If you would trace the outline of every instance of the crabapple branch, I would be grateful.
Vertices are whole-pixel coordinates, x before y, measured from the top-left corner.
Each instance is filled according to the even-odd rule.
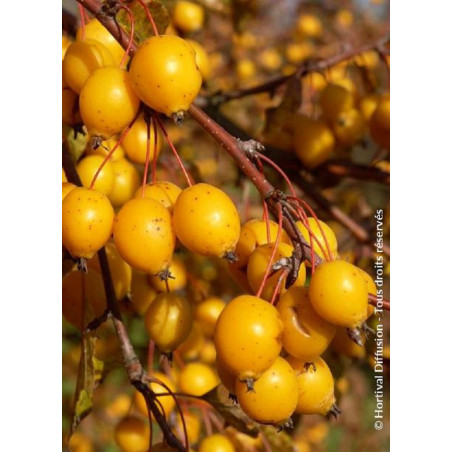
[[[314,183],[307,180],[298,170],[299,164],[290,160],[286,160],[285,152],[274,148],[269,148],[269,154],[275,162],[285,163],[284,166],[286,173],[301,190],[333,219],[337,221],[350,231],[357,240],[368,245],[372,242],[368,232],[344,212],[336,206],[332,205],[328,199],[323,196]],[[208,107],[209,113],[220,123],[227,129],[244,140],[251,140],[250,136],[222,114],[219,110],[212,107]],[[391,251],[389,247],[386,243],[383,248],[383,252],[389,256]]]
[[[208,98],[199,99],[200,105],[206,106],[206,104],[216,106],[230,100],[242,98],[251,95],[266,92],[274,92],[277,88],[286,83],[293,78],[301,78],[306,75],[313,72],[318,72],[322,73],[340,62],[347,60],[369,50],[374,50],[380,54],[387,54],[386,45],[389,41],[389,33],[370,43],[357,47],[353,47],[350,45],[346,45],[347,49],[340,53],[337,53],[327,58],[315,60],[315,59],[308,60],[299,66],[293,74],[278,77],[259,85],[244,89],[239,89],[223,93],[219,92]]]

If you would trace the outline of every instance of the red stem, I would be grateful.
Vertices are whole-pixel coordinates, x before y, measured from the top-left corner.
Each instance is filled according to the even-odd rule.
[[[155,36],[159,36],[159,33],[154,20],[147,6],[143,0],[138,0],[138,1],[141,5],[145,11],[147,17],[149,21],[150,21],[153,28],[154,34]]]
[[[115,144],[112,149],[108,152],[103,161],[97,170],[89,187],[89,189],[93,189],[95,182],[96,181],[98,176],[105,165],[110,159],[114,152],[119,146],[128,134],[129,133],[139,114],[139,111],[132,121],[126,128],[122,133],[120,137]]]
[[[150,159],[150,126],[152,121],[152,117],[145,115],[146,128],[147,134],[146,147],[146,151],[145,164],[142,183],[141,196],[143,199],[145,196],[145,188],[147,183],[148,177],[148,171]],[[154,146],[153,164],[155,160],[155,152],[156,150]]]
[[[131,49],[133,43],[134,31],[135,30],[134,19],[133,15],[131,11],[127,6],[123,5],[121,5],[120,9],[124,9],[127,13],[129,17],[130,21],[131,32],[130,35],[128,44],[119,66],[122,70],[123,69],[126,62]]]
[[[193,185],[191,179],[188,174],[184,166],[176,149],[169,136],[160,119],[156,114],[155,118],[159,125],[165,137],[165,138],[173,152],[178,163],[186,179],[188,184],[190,187]]]
[[[79,3],[78,5],[79,12],[80,14],[81,26],[82,40],[86,39],[85,38],[85,14],[84,9]]]
[[[277,249],[279,245],[282,233],[282,210],[279,206],[278,219],[278,231],[277,235],[272,251],[271,256],[267,265],[261,284],[257,293],[256,294],[257,297],[260,297],[267,280],[269,274],[274,262],[273,261],[275,257]]]

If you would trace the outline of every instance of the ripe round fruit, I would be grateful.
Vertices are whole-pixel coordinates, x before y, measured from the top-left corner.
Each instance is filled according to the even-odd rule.
[[[186,42],[190,44],[193,48],[195,52],[195,57],[196,63],[201,73],[202,77],[204,81],[210,78],[212,70],[211,65],[208,54],[202,45],[196,41],[187,39]]]
[[[321,93],[320,103],[324,116],[330,121],[334,122],[341,113],[351,110],[354,106],[354,99],[352,94],[345,88],[336,84],[329,83]]]
[[[235,205],[226,193],[212,185],[202,183],[198,183],[182,191],[175,204],[173,214],[174,227],[178,238],[186,248],[195,253],[212,257],[228,257],[229,253],[233,252],[240,235],[240,219]]]
[[[199,452],[235,452],[235,448],[233,444],[225,435],[221,434],[213,434],[206,437],[201,441],[199,448]]]
[[[210,337],[214,336],[215,326],[219,316],[227,304],[222,299],[218,298],[212,297],[196,305],[195,310],[195,318],[198,322],[206,336]]]
[[[337,252],[338,246],[337,239],[332,229],[325,223],[312,217],[308,217],[307,221],[310,229],[317,240],[312,240],[315,253],[325,260],[329,259],[328,250],[322,232],[324,233],[330,249],[332,256]],[[304,237],[308,244],[310,244],[310,233],[300,220],[296,224],[302,235]],[[321,248],[317,242],[317,241],[320,243]]]
[[[321,22],[315,15],[311,14],[303,14],[298,18],[297,26],[298,30],[303,37],[312,38],[319,38],[323,31],[323,27]]]
[[[108,196],[114,207],[119,207],[132,198],[140,184],[140,177],[138,172],[134,165],[130,163],[127,159],[124,158],[119,160],[113,161],[111,163],[114,175],[114,185],[112,190]]]
[[[337,260],[324,262],[318,266],[311,278],[309,289],[309,298],[312,305],[316,312],[322,317],[329,322],[336,325],[350,328],[354,328],[361,325],[367,317],[368,294],[366,281],[357,267],[343,260]]]
[[[231,265],[239,269],[245,268],[248,263],[249,258],[257,246],[275,242],[278,231],[278,224],[270,219],[268,222],[270,241],[268,241],[267,228],[267,223],[264,221],[254,219],[245,223],[241,228],[240,235],[235,250],[238,260]],[[285,231],[282,229],[281,242],[291,244],[290,239]]]
[[[278,357],[273,363],[259,378],[254,384],[254,391],[249,391],[244,383],[236,381],[235,392],[241,408],[249,416],[255,421],[266,424],[279,425],[284,425],[289,419],[294,412],[297,405],[298,389],[298,384],[296,375],[290,364],[284,358]]]
[[[62,59],[64,59],[66,53],[68,48],[71,44],[73,41],[71,38],[66,35],[63,34],[62,37]]]
[[[247,379],[257,379],[264,371],[270,367],[281,351],[282,346],[281,339],[283,328],[282,321],[276,308],[266,301],[251,295],[243,295],[235,298],[227,304],[217,320],[214,337],[217,354],[224,364],[243,381]]]
[[[69,441],[68,447],[71,452],[94,452],[94,448],[93,441],[87,436],[83,434],[79,431],[75,431],[72,435]]]
[[[294,42],[286,45],[285,52],[288,61],[294,64],[298,64],[310,57],[311,57],[314,52],[314,46],[309,42]]]
[[[251,255],[248,262],[247,273],[248,281],[255,294],[259,289],[263,279],[274,248],[275,243],[258,246]],[[271,300],[274,291],[278,282],[282,270],[279,270],[267,280],[260,296],[266,300]],[[285,243],[279,243],[274,257],[272,261],[272,265],[282,258],[291,256],[294,249],[292,246]],[[297,279],[294,284],[296,286],[303,286],[306,279],[306,268],[304,262],[300,266]],[[287,276],[283,278],[280,288],[280,294],[286,293],[285,284]]]
[[[192,2],[188,1],[181,0],[176,3],[176,5],[174,9],[172,18],[174,25],[181,30],[185,32],[193,32],[197,31],[201,29],[204,22],[204,10],[202,6]]]
[[[105,245],[110,237],[113,228],[114,212],[113,208],[107,197],[98,191],[89,189],[82,187],[78,187],[67,194],[62,203],[62,236],[63,244],[73,257],[77,257],[90,258],[101,248]]]
[[[295,357],[307,361],[312,361],[323,353],[331,342],[336,332],[336,326],[327,322],[316,313],[309,302],[308,293],[308,289],[304,287],[291,287],[280,299],[277,305],[277,309],[280,314],[284,327],[282,338],[282,344],[285,351]]]
[[[370,119],[369,124],[370,132],[373,139],[381,146],[385,148],[389,149],[390,145],[390,97],[388,92],[380,97],[378,104]]]
[[[335,141],[333,133],[325,122],[319,119],[312,119],[304,115],[298,115],[294,120],[294,145],[295,153],[307,168],[313,168],[325,162],[330,156],[334,149]]]
[[[196,64],[194,49],[186,42],[177,36],[163,35],[151,37],[140,46],[132,60],[130,68],[130,75],[133,88],[138,96],[145,104],[154,109],[169,116],[188,110],[192,102],[198,94],[202,83],[202,76]]]
[[[181,392],[197,396],[201,396],[210,391],[220,383],[219,378],[211,368],[211,367],[205,364],[197,362],[192,362],[187,364],[186,364],[180,372],[179,379],[179,387]]]
[[[136,417],[126,417],[119,422],[115,429],[114,435],[116,443],[120,448],[122,452],[147,452],[149,448],[150,428],[146,422]]]
[[[73,189],[77,188],[77,186],[71,183],[67,182],[63,182],[62,185],[62,200],[64,200],[64,199],[68,193],[70,193]]]
[[[365,121],[359,110],[355,109],[353,109],[340,113],[332,127],[335,135],[340,144],[346,147],[353,145],[363,137],[365,132]]]
[[[162,406],[166,418],[169,419],[169,416],[176,404],[174,398],[171,396],[162,396],[157,398]],[[141,392],[136,391],[134,399],[134,403],[139,411],[143,416],[148,417],[148,412],[145,398],[144,397]],[[174,384],[164,373],[160,372],[153,372],[152,377],[159,380],[168,387],[171,392],[176,392],[176,388]],[[164,386],[156,382],[150,382],[149,385],[150,389],[156,394],[169,393],[168,389]]]
[[[378,104],[379,97],[377,94],[373,93],[365,96],[361,99],[359,106],[361,113],[366,121],[369,121],[376,108]]]
[[[97,155],[101,156],[105,158],[109,152],[117,143],[117,139],[111,138],[103,142],[101,146],[100,146],[95,149],[93,149],[89,142],[85,152],[86,155]],[[123,147],[121,145],[117,145],[116,149],[114,151],[111,155],[109,161],[112,162],[120,160],[124,158],[125,154]]]
[[[174,291],[181,290],[186,287],[187,281],[187,271],[184,263],[178,256],[174,256],[169,267],[169,271],[172,275],[167,280],[169,291],[173,292]],[[158,275],[150,275],[150,281],[154,288],[159,292],[167,292],[167,285],[164,279],[163,279]]]
[[[282,65],[283,61],[281,56],[279,52],[276,48],[271,48],[271,47],[261,51],[258,55],[258,60],[263,68],[269,71],[277,71]]]
[[[118,213],[114,221],[113,232],[114,240],[118,250],[124,260],[136,269],[155,275],[167,269],[171,261],[175,245],[175,236],[171,216],[168,210],[157,202],[151,199],[143,198],[139,199],[133,198],[125,203]]]
[[[134,122],[134,123],[126,137],[122,140],[122,145],[128,158],[134,162],[141,164],[145,164],[146,160],[147,146],[147,125],[142,115]],[[155,140],[154,127],[151,120],[149,134],[150,139],[149,140],[149,161],[152,162],[154,157],[154,146]],[[157,136],[157,140],[156,151],[158,157],[162,144],[161,134],[158,131]]]
[[[68,87],[63,87],[62,92],[62,123],[69,125],[74,125],[81,122],[81,118],[79,112],[78,98],[77,94]]]
[[[255,64],[252,60],[248,59],[241,59],[237,62],[236,69],[237,75],[239,79],[243,81],[248,80],[255,76],[256,72],[256,68]]]
[[[198,359],[201,349],[205,343],[205,339],[203,334],[201,328],[198,323],[194,322],[190,332],[186,339],[178,346],[176,350],[184,360],[189,361]]]
[[[97,69],[106,66],[113,65],[114,61],[112,56],[108,49],[102,44],[93,40],[75,41],[69,46],[64,59],[62,69],[63,76],[66,82],[71,89],[78,94],[80,94],[82,87],[90,75]]]
[[[144,197],[152,199],[158,202],[168,209],[172,214],[173,212],[175,203],[179,195],[183,191],[177,185],[171,182],[165,181],[159,181],[153,184],[146,185],[144,192]],[[138,189],[134,197],[137,198],[141,198],[142,193],[141,189]]]
[[[335,402],[334,389],[334,379],[328,366],[322,358],[315,359],[311,365],[305,367],[306,362],[290,357],[287,360],[296,372],[298,383],[298,401],[295,412],[303,414],[316,414],[327,415],[332,408]]]
[[[89,23],[85,24],[84,39],[86,40],[91,39],[96,41],[104,45],[110,52],[113,57],[115,65],[119,65],[123,57],[125,51],[122,47],[109,31],[96,19],[92,19]],[[82,41],[82,26],[77,30],[76,37],[76,41]]]
[[[91,155],[81,159],[78,163],[76,168],[84,187],[89,187],[98,169],[104,161],[104,158],[98,155]],[[93,188],[108,196],[113,190],[115,182],[115,177],[113,167],[111,162],[107,161],[98,175]]]
[[[192,307],[185,297],[170,292],[157,295],[150,305],[145,317],[145,325],[150,337],[156,344],[162,353],[170,353],[178,347],[188,336],[192,327],[193,321],[193,316]]]
[[[93,72],[85,83],[80,94],[80,114],[90,134],[107,139],[120,132],[131,122],[138,112],[140,101],[132,88],[129,78],[129,73],[116,67],[103,67]]]

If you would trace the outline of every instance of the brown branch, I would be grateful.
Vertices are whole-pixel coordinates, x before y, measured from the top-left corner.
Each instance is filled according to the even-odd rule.
[[[377,297],[375,295],[371,294],[369,294],[369,304],[370,304],[376,307],[379,302]],[[390,303],[388,300],[382,299],[384,300],[380,300],[380,302],[382,305],[382,309],[389,311],[390,311]]]
[[[363,244],[370,245],[373,240],[365,229],[336,206],[332,205],[328,199],[324,197],[312,182],[308,182],[305,177],[300,174],[298,168],[302,165],[296,160],[288,159],[286,152],[274,148],[270,148],[268,154],[277,163],[284,163],[284,168],[287,174],[293,181],[304,193],[309,198],[313,201],[325,212],[333,219],[337,221],[352,233],[355,238]],[[223,115],[220,111],[212,107],[208,107],[208,111],[221,123],[229,130],[244,140],[248,140],[253,139],[248,134]],[[383,248],[384,253],[389,256],[390,252],[389,246],[385,244]]]
[[[259,149],[262,145],[253,139],[245,142],[239,139],[235,138],[203,111],[192,103],[188,111],[191,116],[219,143],[234,160],[242,172],[251,180],[267,203],[275,216],[277,216],[278,210],[278,205],[284,198],[284,194],[273,186],[258,170],[243,150],[245,148],[250,148],[251,141],[254,143],[254,147]],[[300,243],[300,237],[296,229],[290,221],[286,214],[284,214],[283,221],[284,229],[292,240],[298,259],[294,259],[295,266],[305,258],[310,259],[310,246],[303,237]],[[315,253],[315,264],[319,265],[323,260]],[[295,267],[296,273],[298,273],[298,267]]]
[[[218,105],[230,100],[242,98],[251,95],[266,92],[275,92],[273,91],[293,78],[301,78],[310,73],[315,72],[323,72],[341,62],[349,59],[369,50],[374,50],[381,55],[387,53],[385,45],[389,42],[389,33],[370,43],[357,47],[352,47],[346,44],[347,49],[340,53],[337,53],[328,58],[315,60],[308,60],[298,67],[295,73],[275,78],[264,83],[253,87],[242,89],[233,90],[225,93],[218,92],[209,98],[201,98],[197,100],[199,106],[212,105]]]
[[[354,164],[354,163],[346,161],[337,161],[331,160],[315,169],[314,174],[321,174],[326,172],[333,175],[341,177],[349,177],[354,179],[369,180],[389,185],[390,183],[390,173],[383,171],[376,167],[371,166]]]

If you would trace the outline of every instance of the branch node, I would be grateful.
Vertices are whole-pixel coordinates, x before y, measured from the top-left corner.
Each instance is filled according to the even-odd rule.
[[[265,152],[265,147],[261,143],[253,139],[246,140],[246,141],[236,138],[237,145],[238,149],[244,153],[251,161],[256,162],[258,158],[258,152]]]

